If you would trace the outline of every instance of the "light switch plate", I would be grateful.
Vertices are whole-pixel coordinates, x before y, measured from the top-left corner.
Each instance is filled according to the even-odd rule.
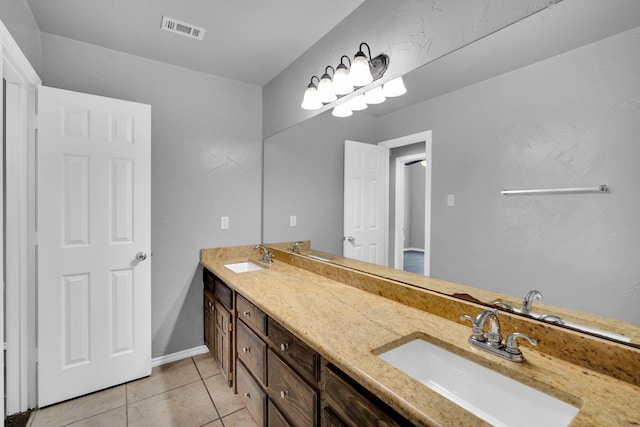
[[[290,218],[290,227],[296,227],[297,223],[297,217],[295,215],[291,215]]]
[[[229,229],[229,217],[227,216],[222,216],[220,219],[220,226],[221,230],[225,230]]]
[[[453,194],[449,194],[448,196],[447,194],[447,206],[449,206],[450,207],[455,205],[455,196]]]

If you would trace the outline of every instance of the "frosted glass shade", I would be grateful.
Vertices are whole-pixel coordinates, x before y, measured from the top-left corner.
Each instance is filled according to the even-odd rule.
[[[349,109],[347,103],[343,103],[333,108],[332,113],[333,116],[338,117],[348,117],[352,115],[353,113],[351,109]]]
[[[369,105],[379,104],[387,100],[383,92],[382,86],[377,86],[364,94],[364,101]]]
[[[323,105],[319,99],[317,95],[317,88],[313,85],[309,85],[304,94],[303,100],[301,106],[301,108],[308,110],[313,110],[320,109]]]
[[[332,82],[328,74],[324,74],[319,83],[317,91],[318,99],[323,103],[330,103],[338,99],[335,94]]]
[[[359,95],[346,102],[345,104],[350,110],[355,111],[360,111],[366,109],[368,106],[364,99],[364,95]]]
[[[349,73],[346,66],[341,64],[337,68],[333,78],[333,88],[336,95],[340,96],[348,94],[352,92],[354,88],[350,81],[349,77]]]
[[[387,97],[395,97],[400,96],[406,93],[407,91],[401,76],[386,82],[383,86],[383,94]]]
[[[353,86],[357,87],[361,87],[370,84],[373,80],[370,70],[369,66],[369,62],[364,54],[359,51],[354,58],[351,67],[349,74],[349,78]]]

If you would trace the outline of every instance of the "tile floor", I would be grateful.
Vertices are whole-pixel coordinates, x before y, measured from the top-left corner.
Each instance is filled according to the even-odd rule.
[[[202,426],[217,427],[257,427],[240,398],[228,387],[216,363],[210,355],[206,353],[154,368],[150,377],[145,378],[35,411],[30,418],[27,427],[41,427],[45,426],[58,427],[66,426],[81,427],[87,426],[106,427],[171,426],[198,427]]]

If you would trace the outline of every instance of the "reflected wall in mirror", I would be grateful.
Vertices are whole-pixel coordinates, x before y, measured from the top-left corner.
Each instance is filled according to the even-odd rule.
[[[531,288],[543,291],[545,303],[640,325],[640,196],[640,11],[635,1],[565,1],[405,75],[408,95],[384,106],[396,111],[371,108],[342,120],[325,113],[265,140],[263,242],[311,240],[313,248],[336,254],[342,254],[343,144],[346,139],[375,143],[431,129],[433,137],[430,264],[432,276],[522,298]],[[525,188],[590,187],[602,184],[609,186],[609,193],[520,196],[503,196],[500,190]],[[297,227],[289,227],[289,216],[297,215]],[[455,195],[455,206],[446,206],[449,193]]]

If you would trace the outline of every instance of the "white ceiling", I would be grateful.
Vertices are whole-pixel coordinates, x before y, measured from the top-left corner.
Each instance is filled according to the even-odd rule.
[[[200,0],[27,0],[41,31],[123,52],[164,62],[260,86],[265,85],[360,5],[365,0],[324,0],[320,2],[312,0]],[[162,30],[161,21],[163,15],[206,29],[204,40],[200,41]]]

